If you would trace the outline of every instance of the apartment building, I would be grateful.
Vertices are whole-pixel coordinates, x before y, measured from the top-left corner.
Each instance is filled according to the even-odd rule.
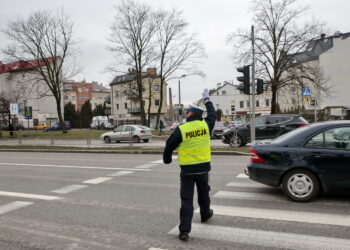
[[[143,105],[147,118],[148,119],[155,120],[160,103],[160,98],[163,94],[163,103],[161,109],[161,116],[162,118],[167,111],[167,84],[164,85],[162,94],[161,91],[160,77],[155,68],[148,68],[147,71],[142,73],[143,95],[142,93],[143,103],[140,103],[137,92],[138,90],[136,83],[136,70],[130,70],[127,74],[116,76],[110,84],[111,88],[111,114],[110,118],[112,118],[115,124],[130,123],[139,123],[141,119],[140,112],[141,108],[140,105]],[[150,107],[150,117],[148,117],[148,110]]]
[[[240,119],[246,121],[250,120],[251,108],[251,96],[243,94],[243,92],[237,89],[237,86],[227,82],[222,83],[224,84],[218,83],[216,88],[210,90],[210,99],[213,103],[216,110],[220,109],[222,112],[222,120],[228,122],[236,119]],[[266,91],[260,95],[256,95],[256,107],[255,111],[256,115],[270,114],[271,106],[271,91]],[[204,107],[203,101],[201,100],[197,103],[201,106]]]
[[[85,81],[80,82],[76,82],[73,80],[64,81],[63,87],[64,101],[65,106],[70,102],[75,105],[76,111],[80,111],[81,107],[86,101],[90,100],[91,105],[93,110],[97,105],[102,104],[102,105],[109,99],[110,95],[110,91],[111,90],[96,82],[89,83]]]
[[[21,124],[25,127],[32,127],[44,122],[51,124],[58,121],[57,105],[55,99],[46,83],[38,77],[38,67],[45,67],[45,63],[53,61],[48,58],[45,62],[42,60],[37,60],[21,61],[5,64],[0,61],[0,96],[2,97],[11,103],[18,103],[20,112],[17,118],[17,123]],[[32,119],[26,120],[24,114],[24,107],[32,107]],[[62,113],[63,111],[63,101],[61,101],[62,105]]]

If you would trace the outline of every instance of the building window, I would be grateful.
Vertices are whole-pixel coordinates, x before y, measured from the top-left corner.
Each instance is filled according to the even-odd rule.
[[[81,93],[82,93],[82,88],[78,88],[78,92]]]
[[[226,91],[222,91],[222,95],[226,95]]]
[[[156,99],[155,102],[155,106],[159,106],[160,104],[160,100]]]
[[[119,91],[115,91],[115,96],[118,97],[119,97],[119,93],[120,95]]]
[[[116,104],[116,109],[119,110],[119,104]]]
[[[79,96],[79,100],[82,101],[83,99],[83,97],[81,96]]]
[[[85,98],[85,101],[88,101],[89,99],[89,97],[87,95]]]
[[[269,104],[269,99],[266,99],[266,107],[268,107],[270,103]]]
[[[256,100],[256,107],[259,107],[259,100]]]
[[[240,108],[244,108],[244,101],[240,101]]]
[[[231,114],[235,114],[235,105],[231,105]]]
[[[86,90],[85,88],[85,92],[88,93],[89,91],[88,87]]]
[[[127,107],[127,103],[124,103],[124,108],[127,109],[128,105]]]
[[[159,85],[155,85],[154,87],[153,85],[153,88],[155,92],[159,92],[160,90],[160,86]]]
[[[247,100],[247,107],[250,107],[250,102],[251,101]]]
[[[65,95],[64,98],[64,100],[68,100],[69,98],[69,97]]]
[[[75,96],[71,96],[71,100],[75,100]]]

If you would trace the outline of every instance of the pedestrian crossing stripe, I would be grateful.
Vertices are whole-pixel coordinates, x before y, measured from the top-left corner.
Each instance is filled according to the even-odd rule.
[[[319,249],[328,250],[334,249],[341,250],[348,250],[350,245],[350,240],[346,239],[300,234],[251,229],[240,228],[236,227],[230,227],[193,223],[191,233],[190,232],[191,237],[200,238],[208,240],[212,240],[232,242],[239,244],[253,245],[258,247],[303,250]],[[173,235],[178,235],[178,226],[177,226],[167,233]]]
[[[350,218],[340,214],[319,213],[311,212],[294,211],[286,210],[269,209],[261,208],[245,207],[233,206],[225,206],[213,205],[210,207],[214,210],[214,214],[218,215],[249,218],[273,220],[291,222],[298,222],[314,224],[322,224],[340,226],[345,226],[350,227]],[[194,212],[199,214],[199,208]]]

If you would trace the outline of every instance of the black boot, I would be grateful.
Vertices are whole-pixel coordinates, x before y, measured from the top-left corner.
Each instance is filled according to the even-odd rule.
[[[179,239],[183,241],[187,241],[189,238],[189,233],[187,232],[180,232],[179,237]]]
[[[201,217],[201,222],[204,223],[208,221],[213,215],[213,209],[210,209],[209,215],[205,217]]]

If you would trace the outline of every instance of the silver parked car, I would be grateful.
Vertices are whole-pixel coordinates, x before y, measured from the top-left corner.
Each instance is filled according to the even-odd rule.
[[[136,143],[138,143],[142,140],[147,143],[152,136],[152,134],[151,129],[145,126],[139,125],[123,125],[116,128],[112,131],[104,133],[100,136],[100,139],[107,143],[114,141],[118,143],[122,141],[132,141]]]

